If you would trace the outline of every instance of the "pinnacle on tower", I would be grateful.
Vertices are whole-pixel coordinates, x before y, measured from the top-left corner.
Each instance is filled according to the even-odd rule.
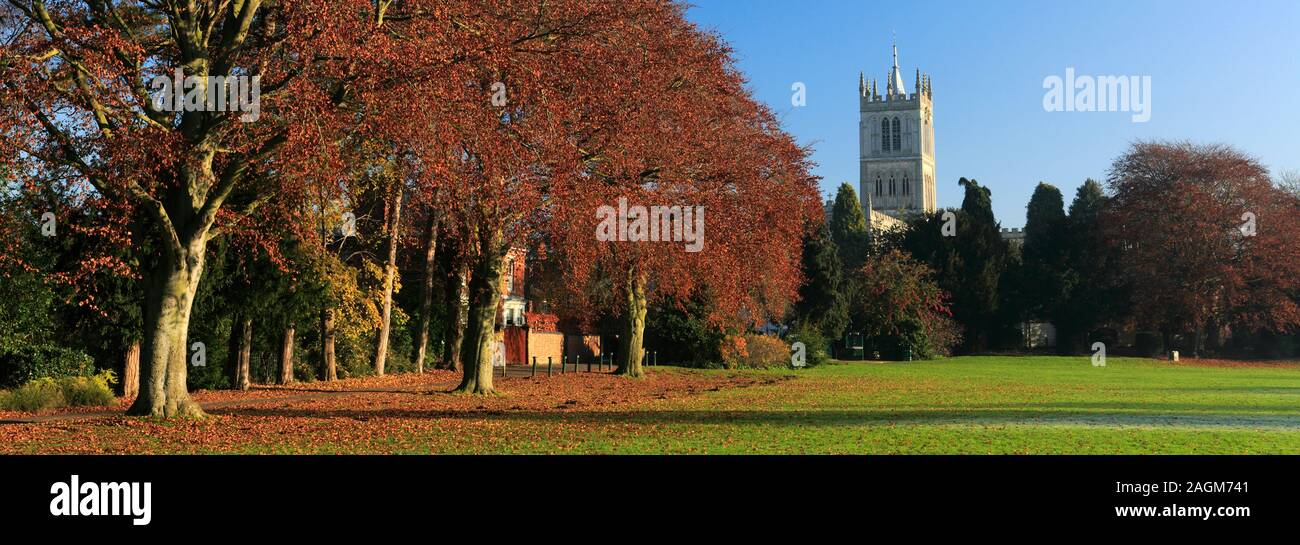
[[[904,84],[898,62],[898,56],[896,42],[893,46],[893,64],[888,82],[887,93],[892,96],[897,95],[906,95]]]

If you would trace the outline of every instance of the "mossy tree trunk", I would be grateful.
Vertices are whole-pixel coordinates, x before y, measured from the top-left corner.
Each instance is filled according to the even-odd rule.
[[[147,278],[144,324],[144,340],[141,351],[141,389],[127,414],[162,417],[204,417],[203,410],[189,397],[187,385],[188,345],[188,329],[193,299],[203,268],[206,243],[206,227],[204,233],[184,238],[179,246],[164,244],[163,256]]]
[[[493,385],[493,358],[496,347],[495,322],[497,309],[501,296],[501,282],[504,271],[504,250],[500,230],[495,230],[481,235],[480,246],[474,257],[474,266],[469,285],[470,300],[461,357],[464,369],[462,382],[455,391],[463,393],[482,394],[491,394],[495,392]]]
[[[634,267],[629,269],[625,291],[625,306],[622,319],[617,358],[618,364],[613,374],[639,378],[645,376],[642,364],[644,355],[644,339],[647,309],[646,276]]]
[[[400,222],[402,203],[402,181],[394,180],[389,202],[386,232],[387,236],[387,258],[385,263],[384,286],[384,295],[381,307],[381,322],[376,345],[376,352],[374,360],[375,375],[384,376],[391,326],[392,304],[392,297],[397,271],[396,262],[400,231]]]

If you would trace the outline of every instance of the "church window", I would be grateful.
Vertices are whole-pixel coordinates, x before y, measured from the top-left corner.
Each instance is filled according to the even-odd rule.
[[[889,151],[891,139],[890,132],[890,122],[888,118],[882,119],[881,128],[882,139],[881,141],[882,145],[881,147],[882,151]]]
[[[896,189],[895,183],[895,179],[891,176],[889,183],[889,195],[895,195],[895,187]]]
[[[902,195],[910,195],[910,188],[909,181],[907,175],[904,175],[902,181]]]
[[[877,175],[876,184],[876,190],[875,192],[877,196],[883,195],[883,183],[881,177]]]
[[[901,150],[901,131],[899,118],[895,117],[892,122],[892,150]]]

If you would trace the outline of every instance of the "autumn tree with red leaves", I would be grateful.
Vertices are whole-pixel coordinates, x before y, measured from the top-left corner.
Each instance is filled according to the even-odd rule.
[[[544,210],[550,221],[545,240],[548,254],[563,271],[562,297],[555,297],[562,313],[577,317],[606,311],[621,318],[616,374],[643,376],[645,316],[649,300],[684,301],[706,287],[715,295],[714,321],[744,326],[781,316],[800,286],[800,251],[804,225],[821,211],[815,178],[808,174],[807,152],[781,131],[772,113],[749,97],[725,47],[714,36],[703,33],[684,19],[679,6],[671,6],[622,29],[614,52],[623,68],[616,95],[593,92],[575,137],[582,151],[582,171],[552,186]]]
[[[1300,326],[1300,243],[1300,200],[1275,185],[1264,167],[1257,160],[1224,145],[1200,145],[1184,142],[1142,142],[1114,162],[1108,185],[1113,195],[1102,221],[1107,238],[1121,251],[1121,273],[1133,293],[1135,318],[1169,334],[1190,333],[1194,355],[1200,355],[1208,335],[1228,325],[1246,331],[1288,332]]]
[[[334,194],[347,188],[339,146],[344,139],[381,139],[395,144],[394,155],[413,153],[412,147],[451,149],[455,141],[441,137],[462,124],[449,105],[488,98],[464,82],[532,43],[543,43],[553,34],[527,19],[543,11],[562,30],[592,11],[580,2],[551,2],[531,10],[516,10],[507,2],[408,0],[329,0],[138,2],[7,0],[24,21],[0,54],[0,134],[0,157],[19,182],[35,185],[56,175],[71,176],[107,201],[147,212],[149,235],[160,242],[158,266],[144,272],[146,289],[141,391],[130,413],[161,416],[202,416],[186,390],[187,330],[193,295],[202,272],[207,241],[276,194],[300,194],[317,185]],[[223,111],[205,99],[209,77],[260,77],[260,112]],[[177,112],[158,96],[157,79],[179,71],[199,83]],[[413,180],[431,191],[441,163],[433,162]],[[314,231],[306,222],[286,221],[278,228]],[[437,149],[421,149],[422,157],[437,155]],[[503,18],[516,22],[496,32]],[[126,241],[125,228],[111,235]]]

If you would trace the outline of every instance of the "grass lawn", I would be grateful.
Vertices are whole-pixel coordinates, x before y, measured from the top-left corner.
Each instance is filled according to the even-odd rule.
[[[626,453],[1300,453],[1300,365],[1212,366],[1109,357],[1106,367],[1092,367],[1089,358],[987,356],[904,363],[846,363],[795,371],[704,371],[659,367],[643,382],[593,374],[501,380],[502,397],[481,398],[444,394],[456,381],[451,374],[366,379],[337,387],[345,394],[293,395],[277,389],[253,390],[247,402],[226,400],[206,421],[160,422],[111,416],[87,420],[0,424],[0,452],[79,452]]]

